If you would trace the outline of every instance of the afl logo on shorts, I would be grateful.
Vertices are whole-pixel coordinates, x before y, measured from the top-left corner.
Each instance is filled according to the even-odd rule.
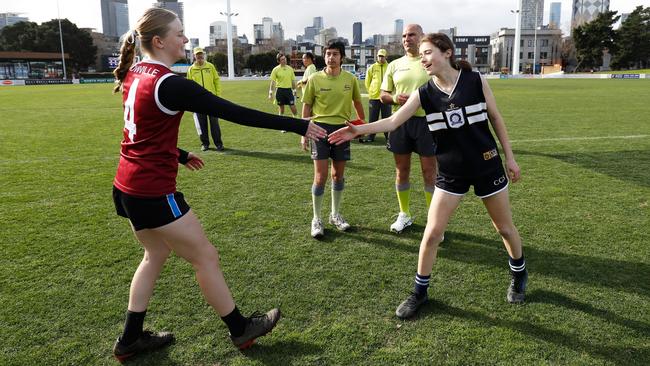
[[[504,183],[507,179],[504,174],[502,176],[495,180],[494,180],[493,184],[496,186],[498,186]]]
[[[449,126],[452,128],[460,128],[465,122],[461,109],[457,109],[455,110],[447,111],[445,112]]]

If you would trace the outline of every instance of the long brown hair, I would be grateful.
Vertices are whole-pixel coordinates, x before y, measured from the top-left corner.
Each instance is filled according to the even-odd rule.
[[[122,90],[122,83],[126,76],[129,69],[133,63],[135,56],[137,39],[140,43],[140,47],[150,54],[153,50],[152,41],[155,36],[163,37],[169,30],[169,24],[177,18],[176,14],[168,10],[160,8],[149,8],[138,21],[135,28],[126,33],[122,37],[122,43],[120,51],[120,58],[118,66],[113,72],[116,79],[116,85],[113,91],[115,93]]]
[[[421,39],[420,44],[427,42],[432,44],[442,52],[446,52],[447,50],[451,50],[451,54],[449,60],[450,66],[457,70],[472,71],[472,67],[470,63],[466,61],[462,60],[455,61],[455,48],[453,43],[447,35],[443,33],[428,33]]]

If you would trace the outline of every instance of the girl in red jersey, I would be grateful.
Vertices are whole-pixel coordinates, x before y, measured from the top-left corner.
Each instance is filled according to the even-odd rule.
[[[528,275],[523,254],[521,238],[513,222],[508,193],[509,180],[518,181],[521,175],[520,169],[514,158],[504,121],[498,110],[494,96],[487,82],[464,61],[454,62],[454,46],[450,38],[441,33],[426,35],[420,42],[421,65],[432,79],[413,92],[403,107],[390,117],[369,125],[359,126],[350,125],[333,133],[329,138],[330,142],[339,144],[352,139],[359,135],[390,131],[401,125],[421,106],[426,111],[426,121],[434,139],[439,169],[435,189],[429,210],[427,223],[420,246],[414,291],[397,308],[396,315],[401,318],[411,318],[428,301],[427,290],[439,243],[443,240],[445,230],[452,215],[470,186],[474,186],[474,193],[481,198],[495,228],[500,235],[508,253],[511,278],[506,297],[508,303],[524,303]],[[494,130],[503,150],[505,161],[505,170],[494,138],[489,127]]]
[[[180,121],[185,110],[214,116],[249,126],[291,131],[312,139],[318,139],[326,136],[325,130],[307,121],[272,115],[236,105],[217,97],[194,82],[173,74],[170,68],[173,63],[185,56],[185,45],[188,41],[184,34],[182,24],[174,13],[164,9],[153,8],[146,11],[133,31],[125,35],[121,50],[120,64],[114,72],[117,80],[115,91],[122,91],[124,108],[124,136],[121,146],[121,156],[114,183],[113,196],[117,214],[129,219],[136,237],[144,248],[144,256],[132,279],[124,332],[114,345],[113,354],[120,362],[136,354],[169,345],[174,339],[172,333],[143,331],[143,321],[155,284],[168,257],[172,251],[193,265],[202,294],[228,326],[232,342],[241,349],[249,347],[256,338],[270,332],[281,316],[278,308],[261,315],[245,317],[240,314],[220,269],[218,252],[207,238],[197,218],[176,188],[176,177],[179,162],[191,170],[201,169],[204,163],[200,157],[176,147]],[[134,65],[135,45],[138,40],[148,58]]]

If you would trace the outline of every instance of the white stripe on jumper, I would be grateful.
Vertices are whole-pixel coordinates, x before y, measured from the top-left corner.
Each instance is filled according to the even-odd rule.
[[[477,122],[481,122],[487,120],[487,116],[486,113],[482,113],[477,115],[467,117],[467,120],[470,125]]]
[[[437,120],[444,120],[443,115],[442,113],[432,113],[427,115],[426,114],[426,118],[427,122],[431,122]]]
[[[437,122],[439,123],[428,124],[429,130],[433,132],[434,131],[440,130],[443,129],[447,129],[445,122]]]
[[[467,114],[475,113],[486,109],[486,103],[482,103],[484,102],[469,106],[464,107]]]

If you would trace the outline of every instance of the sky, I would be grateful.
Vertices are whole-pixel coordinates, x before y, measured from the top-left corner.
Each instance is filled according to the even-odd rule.
[[[232,23],[237,26],[239,35],[246,34],[252,42],[253,24],[262,22],[263,17],[272,17],[274,22],[281,22],[285,32],[285,38],[296,38],[296,34],[304,34],[304,27],[312,25],[313,17],[322,16],[325,27],[336,27],[338,35],[352,40],[352,22],[362,22],[364,39],[376,34],[388,34],[393,32],[395,19],[404,19],[404,24],[417,23],[422,25],[425,32],[432,32],[457,26],[458,35],[474,36],[489,35],[504,27],[514,28],[515,16],[509,11],[517,8],[518,0],[412,0],[406,1],[382,0],[231,0],[231,12],[240,14],[232,18]],[[57,2],[60,18],[67,18],[81,28],[94,28],[100,32],[102,28],[100,0],[0,0],[0,13],[17,11],[37,23],[57,18]],[[199,38],[201,46],[208,46],[209,23],[226,19],[220,12],[226,12],[227,6],[226,0],[184,0],[185,33],[190,38]],[[568,34],[571,15],[572,0],[546,0],[544,4],[544,24],[548,23],[550,2],[562,2],[561,28]],[[650,0],[610,0],[610,9],[629,14],[636,6],[650,7]],[[132,28],[145,10],[153,4],[154,0],[129,0],[129,20]]]

